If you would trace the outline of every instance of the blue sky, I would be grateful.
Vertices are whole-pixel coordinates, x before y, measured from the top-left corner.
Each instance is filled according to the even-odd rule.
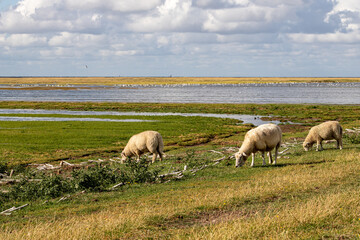
[[[280,77],[284,76],[327,77],[360,77],[360,1],[356,0],[171,0],[86,0],[79,1],[67,0],[28,0],[16,1],[0,0],[0,76],[189,76],[199,76]]]
[[[18,2],[14,0],[15,1],[9,0],[0,0],[0,11],[4,11],[7,10],[13,3],[14,5]]]

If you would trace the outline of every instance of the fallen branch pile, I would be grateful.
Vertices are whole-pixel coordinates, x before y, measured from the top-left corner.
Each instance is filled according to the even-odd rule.
[[[208,167],[213,166],[228,158],[223,153],[219,151],[211,150],[209,152],[220,155],[219,158],[209,161],[203,162],[199,160],[199,162],[195,162],[195,166],[191,164],[193,163],[189,163],[180,170],[176,170],[171,172],[172,166],[170,167],[169,172],[161,175],[156,175],[152,182],[165,183],[170,181],[179,179],[183,178],[187,174],[194,175],[198,172]],[[36,169],[36,171],[47,171],[50,175],[54,174],[65,173],[65,171],[81,168],[86,169],[97,165],[93,164],[98,162],[101,168],[103,163],[103,167],[108,166],[104,163],[114,162],[122,163],[119,161],[112,159],[106,161],[101,159],[96,160],[91,160],[77,164],[70,163],[66,161],[61,161],[58,165],[48,164],[50,163],[42,164],[31,164],[28,166]],[[12,169],[8,174],[1,174],[0,185],[4,185],[8,184],[19,183],[23,181],[32,182],[41,182],[45,179],[28,179],[21,174],[14,177],[12,176],[14,172]],[[67,192],[60,198],[55,201],[60,202],[67,200],[85,192],[86,190],[74,193]],[[108,191],[111,191],[128,184],[132,181],[122,179],[119,183],[107,188]],[[29,205],[27,204],[17,207],[13,207],[3,211],[0,215],[11,215],[12,212],[23,208]],[[12,190],[7,188],[0,190],[4,193],[7,193]],[[193,166],[195,167],[190,168],[188,166]]]
[[[352,129],[345,129],[345,132],[348,133],[360,133],[360,128],[355,128],[355,127]]]
[[[226,156],[221,152],[213,150],[209,150],[209,152],[217,153],[222,155],[222,157],[218,159],[212,160],[213,163],[208,165],[209,164],[205,164],[199,167],[194,167],[193,169],[189,169],[188,171],[188,167],[189,166],[185,165],[183,170],[173,171],[175,172],[169,172],[166,174],[159,175],[159,179],[163,179],[166,177],[171,176],[175,179],[180,179],[184,177],[184,173],[187,172],[191,173],[191,174],[195,175],[195,173],[208,167],[211,166],[217,165],[219,163],[223,160],[226,159]],[[166,181],[164,182],[166,183],[171,181],[171,179],[170,179]],[[170,169],[171,171],[171,168]]]

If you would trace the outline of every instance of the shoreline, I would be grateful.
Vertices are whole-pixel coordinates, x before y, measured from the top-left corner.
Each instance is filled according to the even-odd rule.
[[[61,86],[68,85],[101,85],[105,86],[120,85],[177,85],[186,84],[190,85],[215,84],[257,84],[280,83],[326,83],[349,82],[360,82],[360,77],[285,77],[0,77],[0,85],[51,85],[49,86],[57,85]]]

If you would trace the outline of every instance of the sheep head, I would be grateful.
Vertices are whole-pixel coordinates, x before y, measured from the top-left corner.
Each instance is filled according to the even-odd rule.
[[[244,165],[245,162],[248,157],[245,153],[244,153],[239,152],[235,154],[235,156],[236,162],[235,167],[239,167],[243,165]]]
[[[121,161],[124,162],[127,158],[127,157],[124,151],[121,153]]]
[[[313,144],[310,142],[306,142],[306,140],[303,144],[303,147],[305,151],[307,151],[311,148]]]

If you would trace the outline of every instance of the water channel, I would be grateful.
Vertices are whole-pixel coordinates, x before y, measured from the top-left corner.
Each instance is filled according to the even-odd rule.
[[[260,104],[267,103],[279,103],[302,104],[306,103],[321,104],[360,104],[360,83],[281,83],[279,84],[245,84],[223,85],[219,84],[215,85],[185,85],[137,86],[133,85],[121,86],[67,86],[60,89],[47,86],[38,85],[33,89],[34,85],[18,86],[8,86],[4,85],[0,86],[0,101],[37,101],[70,102],[133,102],[150,103],[154,102],[163,103],[256,103]],[[185,116],[194,116],[228,118],[240,120],[246,123],[258,125],[270,122],[280,123],[276,121],[263,121],[261,116],[233,114],[176,113],[123,112],[100,111],[77,111],[55,110],[11,109],[0,109],[0,121],[97,121],[120,122],[141,122],[150,120],[98,118],[92,117],[87,118],[75,116],[82,116],[86,115],[99,116],[166,116],[170,115]],[[71,117],[62,116],[58,117],[20,116],[6,116],[6,114],[46,114],[75,115]]]
[[[94,118],[80,118],[75,116],[180,116],[189,117],[194,116],[207,117],[228,118],[243,121],[243,123],[250,123],[256,126],[266,123],[273,123],[277,124],[281,122],[277,121],[267,121],[260,119],[264,116],[256,115],[228,114],[221,114],[199,113],[171,113],[149,112],[126,112],[104,111],[79,111],[57,110],[26,109],[0,109],[0,115],[11,114],[24,114],[29,115],[33,114],[39,115],[44,114],[51,115],[55,114],[60,115],[73,115],[76,117],[44,117],[38,116],[34,117],[28,116],[0,116],[0,121],[94,121],[117,122],[146,122],[157,121],[155,120],[129,119]]]
[[[136,86],[132,85],[126,86],[89,86],[85,88],[79,88],[75,86],[71,86],[67,89],[46,88],[42,90],[36,89],[22,88],[22,86],[0,86],[0,101],[43,101],[66,102],[136,102],[149,103],[153,102],[164,103],[256,103],[260,104],[269,103],[279,103],[302,104],[308,103],[321,104],[360,104],[360,83],[356,82],[354,83],[290,83],[268,84],[201,85],[186,85]]]

